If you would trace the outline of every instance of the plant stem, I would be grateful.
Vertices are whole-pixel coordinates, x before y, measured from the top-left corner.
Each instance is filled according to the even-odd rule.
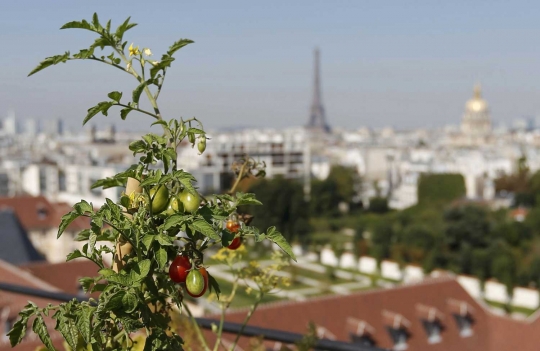
[[[119,103],[116,103],[116,105],[123,107],[129,108],[135,111],[143,113],[153,117],[157,119],[159,119],[158,116],[152,113],[145,110],[143,110],[139,108],[134,108],[134,107]]]
[[[230,194],[234,193],[234,192],[239,184],[243,177],[243,173],[245,172],[245,168],[248,162],[248,160],[245,161],[240,170],[236,180],[232,187],[229,191]]]
[[[205,351],[210,351],[209,347],[208,347],[205,339],[199,326],[189,308],[187,304],[187,303],[182,302],[183,307],[185,308],[195,328],[197,336],[198,336],[199,340],[203,347]]]
[[[226,301],[222,302],[221,307],[222,313],[221,311],[220,323],[218,328],[217,337],[217,338],[213,351],[217,351],[219,346],[222,342],[222,336],[223,328],[225,317],[225,313],[234,298],[238,285],[238,275],[233,283],[233,287],[230,295]]]
[[[259,299],[252,305],[249,311],[244,320],[239,332],[236,337],[231,348],[229,350],[234,351],[239,339],[243,332],[247,324],[252,316],[254,312],[257,308],[259,304],[262,300],[264,294],[261,290]]]

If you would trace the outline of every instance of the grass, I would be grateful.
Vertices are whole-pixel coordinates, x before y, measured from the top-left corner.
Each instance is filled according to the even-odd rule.
[[[241,285],[237,288],[235,296],[232,303],[231,302],[231,307],[237,308],[242,307],[247,307],[252,305],[255,301],[255,294],[253,293],[249,295],[246,292],[246,287]],[[222,294],[230,294],[232,290],[232,283],[225,280],[220,279],[216,279],[219,283]],[[280,298],[272,294],[268,294],[263,297],[261,303],[266,303],[280,300]]]
[[[493,301],[484,299],[484,300],[488,305],[505,310],[509,308],[510,313],[518,313],[526,315],[527,317],[530,316],[535,313],[538,309],[531,309],[523,307],[517,306],[510,306],[503,303]]]

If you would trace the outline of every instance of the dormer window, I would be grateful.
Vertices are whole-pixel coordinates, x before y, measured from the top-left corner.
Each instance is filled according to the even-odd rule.
[[[442,339],[441,334],[443,328],[441,323],[437,320],[429,321],[431,320],[422,319],[422,323],[424,327],[428,336],[428,343],[433,344],[441,342]]]
[[[457,314],[453,314],[454,317],[458,326],[460,334],[463,337],[469,337],[473,335],[473,331],[472,327],[473,323],[473,320],[470,314],[463,315]]]
[[[445,316],[436,308],[432,306],[428,306],[423,304],[417,304],[416,309],[421,322],[427,335],[427,339],[428,343],[433,344],[442,342],[442,336],[441,334],[444,329],[443,323],[442,322]]]
[[[393,345],[393,350],[399,351],[400,350],[406,350],[408,347],[407,341],[410,336],[406,329],[401,327],[397,328],[392,328],[394,327],[387,326],[387,329],[392,339],[394,346]]]
[[[47,218],[48,212],[45,206],[41,204],[39,204],[36,210],[38,219],[43,220]]]
[[[376,342],[373,336],[375,334],[375,330],[370,324],[365,321],[349,317],[347,320],[347,330],[350,336],[351,342],[357,345],[365,347],[372,347],[376,345]]]
[[[447,303],[449,303],[452,314],[456,322],[459,332],[462,337],[469,337],[473,335],[473,328],[474,320],[473,316],[474,310],[468,303],[464,301],[451,300]]]
[[[385,320],[386,328],[393,342],[393,350],[399,351],[401,350],[405,350],[409,347],[407,342],[410,337],[410,333],[409,331],[411,324],[405,317],[400,314],[388,311],[383,311],[383,316]]]

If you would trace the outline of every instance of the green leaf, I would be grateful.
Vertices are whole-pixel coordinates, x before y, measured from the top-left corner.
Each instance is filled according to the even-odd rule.
[[[122,93],[117,91],[113,91],[108,94],[108,97],[112,100],[119,103],[122,96]]]
[[[157,262],[160,269],[163,269],[165,266],[167,262],[167,253],[165,249],[161,247],[157,250],[155,258]]]
[[[128,30],[132,28],[138,24],[134,23],[129,23],[130,19],[130,17],[128,17],[117,29],[115,33],[116,38],[117,36],[118,41],[122,41],[124,33]]]
[[[73,207],[75,211],[79,214],[83,214],[87,212],[93,212],[93,207],[91,204],[84,200],[83,200],[78,203],[76,203]]]
[[[115,271],[109,268],[103,268],[98,271],[98,274],[102,275],[106,279],[117,274]]]
[[[85,20],[81,20],[83,21],[72,21],[67,23],[63,25],[60,29],[86,29],[92,31],[94,31],[94,29],[92,25]]]
[[[77,249],[67,255],[66,262],[77,258],[84,257],[85,257],[81,252],[81,251]]]
[[[126,292],[123,290],[119,290],[119,291],[112,295],[105,304],[105,308],[113,310],[117,309],[123,306],[123,297],[125,296]]]
[[[83,121],[83,125],[84,125],[92,118],[100,112],[107,117],[109,108],[114,105],[114,102],[108,101],[102,101],[104,102],[99,102],[96,106],[92,107],[89,109],[87,115]]]
[[[57,325],[56,323],[55,329],[60,332],[72,350],[76,350],[78,342],[78,332],[73,320],[67,317],[64,313],[65,312],[58,310],[53,317],[53,318],[57,320]]]
[[[87,344],[90,344],[92,339],[92,326],[91,322],[93,314],[96,308],[91,306],[83,305],[79,314],[77,315],[75,324],[80,333]]]
[[[52,351],[56,351],[55,347],[53,346],[52,342],[42,315],[38,315],[35,319],[33,323],[33,331],[38,335],[40,339],[47,348]]]
[[[168,127],[167,123],[163,120],[158,120],[156,121],[151,124],[151,126],[156,125],[158,124],[168,128]]]
[[[95,245],[97,240],[97,234],[94,232],[93,231],[90,235],[88,245],[89,243],[89,249],[88,254],[91,256],[93,253],[95,249]]]
[[[149,274],[151,266],[151,262],[148,258],[139,262],[134,266],[130,272],[130,278],[131,278],[133,282],[132,284],[140,281],[145,278]]]
[[[74,240],[77,241],[84,241],[88,240],[89,236],[91,232],[91,230],[90,229],[86,229],[78,233]]]
[[[131,142],[129,145],[129,149],[135,153],[139,153],[145,151],[147,148],[147,143],[142,140],[138,140]]]
[[[58,231],[57,238],[61,238],[60,237],[65,230],[74,220],[80,216],[79,214],[73,211],[62,216]]]
[[[65,63],[69,58],[70,54],[71,53],[67,52],[65,54],[61,55],[57,55],[50,57],[45,58],[45,59],[38,64],[38,66],[33,69],[28,75],[29,76],[30,76],[52,65],[55,65],[59,63]]]
[[[120,115],[122,120],[125,120],[126,119],[128,114],[134,109],[130,108],[123,108],[122,110],[121,108]]]
[[[156,236],[154,235],[150,235],[146,234],[142,239],[142,242],[144,246],[148,249],[150,248]]]
[[[180,39],[172,44],[167,52],[168,55],[171,56],[177,51],[185,46],[189,44],[194,43],[194,41],[187,39]]]
[[[236,194],[237,202],[237,206],[252,205],[263,205],[260,201],[256,199],[255,194],[251,193],[243,193],[239,192]]]
[[[138,305],[138,300],[136,295],[130,292],[128,292],[123,295],[122,299],[122,303],[124,308],[125,313],[131,313],[135,311]]]
[[[29,316],[25,315],[22,315],[22,311],[21,313],[21,318],[15,322],[12,328],[7,334],[7,336],[9,336],[10,343],[12,347],[20,343],[25,336],[26,333]]]
[[[215,278],[209,274],[208,273],[208,278],[209,282],[210,292],[214,291],[215,292],[218,299],[219,301],[219,296],[221,292],[219,285],[219,284]]]
[[[195,219],[189,226],[194,230],[195,230],[212,239],[217,240],[221,240],[221,238],[216,232],[212,226],[209,223],[202,219]]]
[[[294,254],[290,245],[279,231],[277,231],[276,227],[273,226],[267,229],[266,238],[278,245],[282,250],[286,253],[296,262],[296,258]]]
[[[125,186],[124,182],[122,179],[108,178],[104,178],[106,179],[101,179],[96,181],[95,183],[91,185],[91,189],[101,188],[106,189],[113,187],[120,187]]]
[[[169,246],[173,245],[173,240],[172,238],[168,236],[163,234],[160,234],[156,236],[157,241],[163,246]]]
[[[153,79],[148,79],[148,80],[141,83],[137,86],[135,90],[133,90],[132,97],[133,104],[134,103],[138,105],[141,94],[145,87],[152,83],[153,81]]]

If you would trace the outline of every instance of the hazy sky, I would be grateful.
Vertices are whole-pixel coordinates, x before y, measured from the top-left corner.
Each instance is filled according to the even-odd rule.
[[[128,16],[140,25],[127,33],[125,38],[160,54],[177,38],[190,38],[196,42],[178,52],[164,87],[161,104],[166,118],[198,116],[211,128],[247,125],[280,127],[306,124],[312,92],[312,57],[314,46],[321,48],[323,97],[329,124],[353,129],[365,125],[375,127],[393,126],[398,128],[429,127],[458,123],[475,81],[481,82],[495,121],[510,123],[515,118],[540,115],[540,2],[496,1],[330,1],[300,0],[244,1],[94,1],[18,0],[0,2],[0,117],[13,109],[18,117],[43,119],[62,117],[72,126],[79,126],[88,108],[105,99],[110,90],[124,90],[129,96],[135,84],[128,75],[95,62],[72,62],[51,68],[26,79],[27,73],[42,59],[48,56],[87,47],[93,40],[92,33],[80,30],[58,30],[61,25],[71,20],[89,19],[97,11],[103,21],[112,17],[113,27]],[[113,110],[108,117],[95,118],[98,124],[121,120]],[[146,117],[131,118],[130,128],[146,126]]]

